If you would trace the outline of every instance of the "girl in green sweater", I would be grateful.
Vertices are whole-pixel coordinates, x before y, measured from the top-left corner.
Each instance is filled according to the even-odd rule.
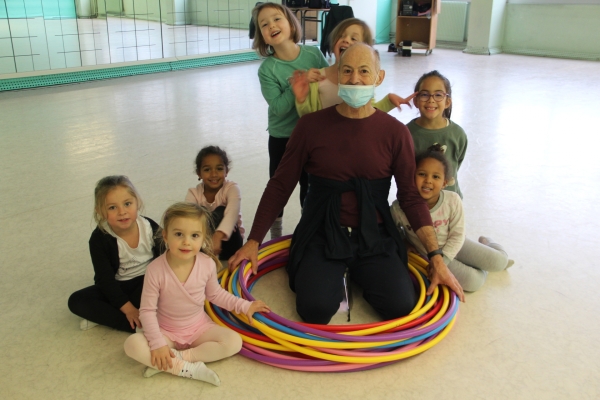
[[[421,115],[407,124],[409,130],[413,139],[416,154],[424,153],[431,145],[439,144],[443,149],[450,164],[450,176],[456,177],[449,181],[445,189],[458,193],[461,198],[463,197],[458,183],[457,173],[465,157],[468,143],[467,136],[462,128],[450,119],[452,108],[452,89],[449,80],[436,70],[423,74],[415,86],[416,96],[413,101]]]
[[[299,118],[295,108],[295,99],[289,81],[295,70],[307,70],[307,79],[311,82],[321,79],[318,69],[329,65],[317,47],[297,45],[302,35],[300,24],[292,12],[286,7],[276,3],[263,3],[253,9],[252,16],[257,32],[254,39],[253,47],[261,56],[266,57],[259,69],[258,74],[261,86],[261,91],[268,104],[268,118],[270,173],[272,178],[283,156],[289,138]],[[271,239],[282,235],[282,213],[276,220],[271,228]],[[304,172],[300,179],[300,200],[302,204],[308,188],[307,176]]]

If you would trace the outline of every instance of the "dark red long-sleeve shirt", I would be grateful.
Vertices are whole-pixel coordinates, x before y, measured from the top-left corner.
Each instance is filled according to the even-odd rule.
[[[432,224],[428,207],[417,191],[414,181],[415,169],[415,158],[412,138],[406,126],[384,112],[377,110],[369,117],[362,119],[350,119],[339,114],[335,106],[306,115],[300,119],[287,145],[286,151],[275,174],[269,181],[261,199],[250,234],[247,238],[261,242],[275,219],[284,207],[296,186],[303,167],[309,174],[340,181],[346,181],[354,177],[366,178],[370,180],[394,176],[397,184],[397,198],[415,231],[421,227]],[[340,222],[343,226],[358,227],[358,207],[355,192],[342,193]]]

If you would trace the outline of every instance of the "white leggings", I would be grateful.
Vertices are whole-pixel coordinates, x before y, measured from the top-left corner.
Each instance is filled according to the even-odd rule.
[[[230,329],[219,326],[213,326],[194,341],[189,349],[180,351],[185,361],[194,362],[210,362],[220,360],[236,354],[241,350],[242,344],[242,340],[239,334]],[[124,349],[127,355],[137,361],[149,367],[153,367],[151,361],[151,353],[148,342],[143,333],[135,333],[127,338],[124,345]],[[169,348],[175,348],[175,343],[163,335]],[[167,371],[173,373],[170,367]]]
[[[507,254],[499,244],[490,242],[489,246],[471,240],[466,238],[462,248],[448,266],[464,290],[472,292],[477,290],[484,284],[488,272],[495,272],[504,270],[507,266],[508,260]]]

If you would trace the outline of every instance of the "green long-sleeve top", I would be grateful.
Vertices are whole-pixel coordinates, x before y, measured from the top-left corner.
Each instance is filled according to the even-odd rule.
[[[298,114],[295,107],[295,98],[290,85],[289,80],[295,70],[307,70],[311,68],[323,68],[329,65],[318,48],[311,46],[300,46],[300,52],[297,58],[291,61],[284,61],[271,56],[266,58],[259,68],[258,73],[262,94],[268,104],[268,131],[271,136],[278,138],[289,138],[299,118]]]

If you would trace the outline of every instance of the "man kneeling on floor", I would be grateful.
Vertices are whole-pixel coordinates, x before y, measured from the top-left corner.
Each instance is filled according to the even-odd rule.
[[[234,269],[245,259],[250,261],[256,274],[258,248],[273,222],[286,204],[296,185],[303,169],[309,174],[309,187],[301,219],[293,235],[287,268],[290,286],[296,293],[296,310],[303,320],[310,323],[327,324],[337,311],[344,296],[343,276],[347,268],[353,281],[362,287],[365,300],[386,320],[398,318],[410,313],[418,299],[407,268],[407,251],[392,220],[387,199],[392,175],[396,180],[398,201],[430,255],[430,294],[438,284],[445,284],[464,301],[463,290],[443,261],[426,203],[419,194],[414,184],[415,158],[411,136],[406,126],[387,114],[372,107],[375,87],[382,83],[385,73],[380,68],[379,54],[368,45],[355,44],[343,53],[339,66],[339,93],[343,103],[306,115],[300,119],[291,137],[282,160],[275,174],[269,181],[261,199],[247,243],[229,261],[230,269]]]

